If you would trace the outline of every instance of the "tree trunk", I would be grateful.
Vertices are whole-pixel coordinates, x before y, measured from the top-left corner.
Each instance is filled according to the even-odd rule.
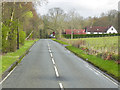
[[[61,33],[61,29],[60,28],[59,34],[59,38],[63,37],[62,36]]]
[[[19,26],[17,24],[17,49],[19,49]],[[18,18],[18,22],[19,24],[19,20]]]
[[[71,29],[71,39],[73,39],[73,29]]]

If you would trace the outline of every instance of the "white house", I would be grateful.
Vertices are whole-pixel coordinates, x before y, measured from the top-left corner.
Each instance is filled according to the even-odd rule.
[[[86,34],[109,34],[118,33],[116,29],[112,26],[105,27],[97,26],[93,26],[91,27],[87,27],[86,30]]]
[[[112,33],[113,34],[114,33],[118,33],[116,29],[112,26],[107,30],[106,34],[107,32],[107,34]]]

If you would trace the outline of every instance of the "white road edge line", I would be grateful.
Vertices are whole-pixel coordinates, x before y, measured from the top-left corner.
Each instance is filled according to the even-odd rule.
[[[59,74],[57,69],[55,65],[54,66],[55,72],[57,77],[59,77]]]
[[[110,79],[106,76],[100,72],[93,68],[92,68],[94,71],[100,74],[104,77],[112,82],[116,85],[118,86],[118,84],[114,82],[114,81]]]
[[[52,62],[55,66],[55,62],[53,58],[52,57]]]
[[[59,83],[59,85],[61,89],[62,90],[64,90],[64,88],[62,84],[63,83]]]
[[[103,74],[92,67],[87,64],[86,67],[87,67],[91,70],[95,72],[95,74],[99,75],[99,74],[106,78],[107,79],[112,82],[116,85],[118,86],[118,84],[112,80],[107,77]]]
[[[3,79],[0,83],[0,85],[9,77],[16,68],[18,66],[14,67],[14,69]]]

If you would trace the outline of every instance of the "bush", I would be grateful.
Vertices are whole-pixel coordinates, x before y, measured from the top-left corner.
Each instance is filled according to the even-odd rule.
[[[12,52],[16,51],[17,47],[16,49],[17,42],[16,44],[17,36],[17,27],[18,25],[16,21],[12,21],[12,22],[9,20],[7,20],[5,24],[2,24],[2,51],[3,53]]]
[[[24,45],[26,34],[24,31],[20,31],[19,34],[19,43],[22,45]]]
[[[10,30],[9,27],[8,27],[3,24],[2,27],[2,51],[3,53],[7,53],[9,50],[9,45],[8,38],[8,34]]]
[[[120,56],[116,55],[112,55],[112,59],[116,61],[118,61],[120,57]]]

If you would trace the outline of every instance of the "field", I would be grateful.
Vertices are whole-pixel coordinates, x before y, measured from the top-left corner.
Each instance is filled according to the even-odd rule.
[[[2,55],[2,59],[0,59],[0,63],[2,66],[1,68],[0,66],[0,72],[1,70],[0,75],[2,73],[9,68],[11,64],[12,64],[17,60],[18,60],[20,56],[24,54],[26,51],[26,49],[27,51],[29,47],[36,41],[38,40],[29,40],[24,42],[26,43],[24,45],[20,47],[20,49],[15,52],[8,53],[4,55]],[[3,64],[1,64],[1,63],[2,63]]]
[[[93,55],[97,55],[103,57],[105,59],[109,58],[108,59],[118,60],[118,38],[120,38],[120,37],[116,36],[113,37],[103,37],[91,38],[87,38],[73,39],[74,40],[68,39],[62,39],[62,41],[64,41],[70,44],[72,44],[72,46],[83,49],[85,52],[86,50],[86,53]]]
[[[87,47],[91,49],[94,49],[100,52],[105,52],[103,51],[108,52],[112,52],[116,54],[118,54],[118,36],[114,36],[116,37],[107,37],[93,38],[83,38],[80,40],[85,40],[86,44],[85,47]]]

